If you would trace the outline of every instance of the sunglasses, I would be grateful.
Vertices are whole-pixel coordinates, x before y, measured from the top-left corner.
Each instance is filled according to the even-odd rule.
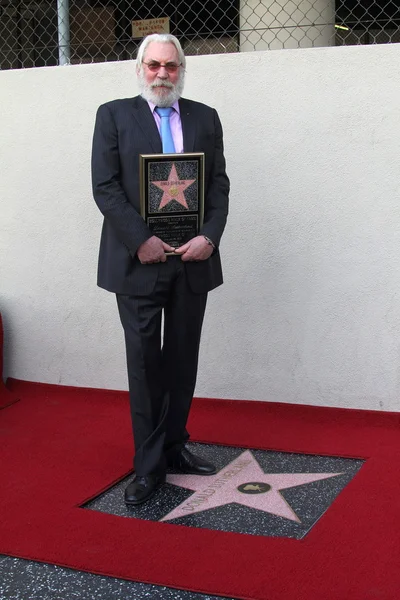
[[[154,61],[147,62],[143,61],[143,62],[151,72],[155,72],[159,71],[162,67],[164,67],[168,73],[175,73],[178,69],[178,68],[182,66],[181,64],[177,64],[173,62],[164,63],[164,64]]]

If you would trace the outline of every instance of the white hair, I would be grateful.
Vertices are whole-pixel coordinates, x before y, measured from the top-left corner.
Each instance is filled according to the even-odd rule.
[[[169,43],[174,45],[178,53],[178,58],[179,62],[182,66],[184,70],[186,66],[186,59],[183,50],[179,41],[176,37],[170,34],[152,34],[144,38],[138,49],[136,67],[138,71],[142,68],[142,64],[146,49],[151,42],[165,43]]]

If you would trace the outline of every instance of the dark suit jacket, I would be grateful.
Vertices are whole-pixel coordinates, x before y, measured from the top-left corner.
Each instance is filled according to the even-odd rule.
[[[134,98],[111,101],[99,107],[97,114],[93,140],[92,161],[92,178],[94,198],[104,217],[100,246],[98,269],[98,285],[114,293],[133,295],[146,295],[153,290],[161,264],[142,265],[136,255],[137,248],[152,235],[140,214],[139,177],[139,154],[162,153],[162,143],[154,118],[147,103],[140,95]],[[229,179],[226,175],[221,122],[215,110],[203,104],[181,98],[179,102],[183,134],[184,152],[205,152],[205,201],[204,222],[201,232],[212,240],[217,248],[207,261],[184,263],[188,281],[193,293],[204,293],[222,284],[222,272],[218,247],[225,225],[228,212]]]

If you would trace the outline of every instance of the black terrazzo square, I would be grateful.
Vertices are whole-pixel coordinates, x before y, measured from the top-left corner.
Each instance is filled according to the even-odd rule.
[[[298,454],[190,443],[187,447],[196,454],[214,463],[217,467],[218,473],[212,476],[198,476],[178,474],[171,471],[167,473],[167,481],[149,501],[137,507],[127,507],[124,502],[124,491],[131,478],[126,478],[95,499],[86,504],[84,508],[121,516],[237,533],[302,539],[325,513],[338,495],[359,471],[363,464],[364,460],[335,457]]]
[[[129,581],[65,568],[54,565],[0,555],[0,600],[157,600],[223,600],[222,597],[175,589],[151,584]],[[230,597],[224,600],[235,600]]]

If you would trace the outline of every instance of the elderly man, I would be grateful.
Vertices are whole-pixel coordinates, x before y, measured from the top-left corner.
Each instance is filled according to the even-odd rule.
[[[125,335],[131,412],[135,447],[134,477],[124,493],[127,505],[136,505],[148,500],[165,480],[166,469],[170,467],[183,473],[210,475],[217,471],[213,465],[190,452],[185,446],[189,438],[186,425],[196,381],[200,336],[208,292],[222,283],[222,272],[218,248],[228,214],[229,181],[226,174],[221,124],[216,111],[206,105],[181,98],[184,82],[186,60],[179,42],[174,36],[153,34],[144,39],[138,51],[136,70],[141,94],[133,98],[111,101],[99,107],[94,132],[92,158],[92,177],[94,198],[104,217],[100,246],[97,285],[116,294],[120,318]],[[200,233],[176,250],[152,233],[140,215],[139,182],[139,154],[203,152],[205,156],[204,222]],[[161,316],[163,312],[164,318],[163,342],[161,343]]]

